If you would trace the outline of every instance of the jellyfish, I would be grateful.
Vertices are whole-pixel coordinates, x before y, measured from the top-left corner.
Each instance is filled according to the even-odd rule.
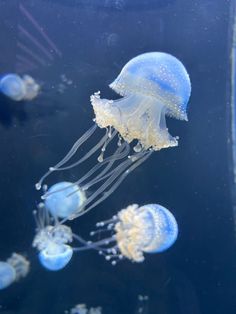
[[[178,226],[175,218],[171,212],[163,206],[156,204],[150,204],[139,207],[137,204],[133,204],[122,210],[110,220],[97,223],[99,229],[90,233],[93,236],[98,233],[105,232],[113,232],[111,236],[99,241],[90,243],[88,246],[98,248],[100,254],[104,255],[107,260],[111,260],[114,266],[119,259],[127,258],[133,262],[144,262],[144,253],[160,253],[166,250],[172,246],[176,240],[178,235]]]
[[[35,212],[37,225],[36,234],[32,246],[37,248],[39,252],[39,260],[44,267],[50,270],[59,270],[65,267],[71,259],[73,252],[80,252],[86,250],[93,249],[98,251],[100,255],[104,255],[106,260],[111,261],[112,265],[116,265],[117,261],[126,258],[134,262],[144,262],[144,253],[159,253],[164,251],[171,247],[177,239],[178,231],[178,225],[173,215],[169,210],[162,206],[157,204],[150,204],[139,207],[136,203],[120,211],[109,220],[97,223],[97,230],[90,233],[92,237],[97,234],[110,233],[110,235],[99,241],[86,241],[78,235],[73,233],[70,227],[59,223],[48,216],[48,213],[42,205],[39,212]],[[77,247],[72,247],[71,243],[74,240],[81,244]]]
[[[40,87],[31,76],[27,75],[23,75],[22,78],[19,75],[11,73],[12,74],[7,74],[1,77],[0,82],[0,92],[1,92],[6,96],[15,101],[25,101],[23,100],[29,101],[35,98],[38,94],[40,90]]]
[[[63,269],[70,261],[73,254],[73,248],[69,245],[73,240],[73,234],[71,228],[65,225],[61,224],[54,224],[50,218],[47,211],[43,205],[38,206],[38,212],[35,211],[34,213],[37,225],[36,234],[33,241],[33,247],[37,248],[39,252],[38,255],[39,260],[42,266],[48,270],[53,271],[57,271]]]
[[[55,191],[47,191],[47,184],[44,183],[47,177],[53,173],[69,170],[82,164],[86,165],[90,161],[88,168],[80,167],[80,176],[77,181],[66,180],[65,182],[70,182],[76,186],[77,190],[83,192],[85,197],[80,207],[73,211],[66,219],[73,219],[86,213],[109,197],[119,186],[130,172],[142,164],[153,152],[165,148],[178,146],[178,137],[172,137],[169,133],[166,124],[166,116],[187,121],[187,106],[191,91],[190,79],[184,65],[176,58],[169,54],[158,52],[151,52],[142,54],[130,60],[123,68],[121,72],[110,86],[121,98],[117,100],[100,99],[100,92],[94,93],[91,97],[91,103],[95,114],[94,125],[78,139],[64,158],[46,172],[36,184],[36,189],[40,190],[43,185],[45,189],[41,199],[45,200],[54,193],[60,194],[62,189]],[[99,129],[106,130],[104,134],[95,145],[91,139],[99,133]],[[71,197],[71,186],[68,186],[68,192],[66,197]],[[76,159],[77,153],[81,154],[82,150],[86,152]]]
[[[30,265],[29,261],[23,256],[19,254],[15,253],[13,253],[11,257],[6,260],[6,262],[0,261],[0,290],[3,289],[7,288],[9,286],[14,282],[19,280],[27,275],[29,271]]]
[[[144,295],[138,295],[138,299],[137,308],[135,312],[135,314],[146,314],[148,313],[149,297],[150,296]]]
[[[85,304],[77,304],[76,306],[71,309],[69,310],[71,311],[66,311],[67,314],[102,314],[102,308],[100,307],[95,307],[87,308],[87,305]]]
[[[85,194],[83,190],[78,188],[77,186],[70,182],[60,182],[51,186],[48,192],[49,196],[45,198],[45,205],[46,209],[52,214],[50,215],[61,218],[66,218],[77,212],[79,209],[80,211],[83,209],[83,205],[86,200]],[[67,197],[70,193],[72,197]]]

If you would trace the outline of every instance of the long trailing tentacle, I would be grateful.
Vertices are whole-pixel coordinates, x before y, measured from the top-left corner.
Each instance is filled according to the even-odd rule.
[[[117,161],[126,157],[127,157],[130,149],[128,144],[125,142],[119,146],[113,155],[108,157],[105,159],[100,163],[98,163],[83,176],[77,181],[72,184],[75,186],[79,186],[87,180],[90,179],[90,182],[94,181],[101,177],[105,175],[113,165],[115,161]],[[71,188],[71,186],[63,188],[51,192],[47,192],[40,198],[45,199],[49,196],[56,193],[63,191],[69,188]],[[95,174],[101,168],[105,166],[106,164],[106,166],[99,174],[94,177],[96,178],[91,178],[93,174]],[[72,194],[68,194],[69,197]],[[77,192],[78,190],[74,191]]]
[[[86,210],[79,211],[70,217],[66,218],[64,221],[68,219],[72,220],[85,214],[93,208],[99,204],[112,194],[119,186],[126,177],[131,172],[145,161],[152,153],[152,151],[146,151],[134,154],[134,156],[132,156],[119,165],[115,170],[111,172],[111,174],[105,182],[87,199],[83,205]],[[93,202],[99,195],[100,197],[97,201]],[[106,190],[109,185],[110,189]]]
[[[63,159],[54,166],[49,168],[49,171],[42,176],[36,185],[35,185],[37,190],[40,190],[43,182],[51,173],[57,170],[72,158],[77,151],[80,147],[95,131],[97,127],[95,123],[91,128],[82,135],[74,144],[70,150]]]

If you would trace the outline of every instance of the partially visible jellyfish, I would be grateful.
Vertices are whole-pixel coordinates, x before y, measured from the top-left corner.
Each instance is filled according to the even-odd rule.
[[[28,75],[23,75],[21,78],[19,75],[15,74],[11,73],[13,74],[8,74],[1,77],[0,82],[0,92],[1,92],[6,96],[15,101],[22,101],[24,100],[29,101],[35,98],[38,94],[40,90],[40,85],[38,85],[32,77]]]
[[[97,44],[101,46],[101,44],[105,46],[110,48],[111,47],[116,47],[119,43],[119,35],[117,33],[113,33],[105,32],[101,34],[101,35],[97,40]]]
[[[138,295],[138,301],[137,308],[135,312],[135,314],[147,314],[148,312],[148,307],[149,297],[146,295]]]
[[[102,314],[102,308],[100,307],[92,307],[88,309],[86,304],[79,304],[77,305],[73,308],[68,311],[64,312],[67,314]]]
[[[65,311],[66,314],[102,314],[102,308],[100,307],[95,307],[87,308],[87,305],[85,304],[77,304],[77,305],[68,311]],[[138,300],[137,309],[135,310],[135,314],[147,314],[148,312],[148,305],[149,297],[145,295],[138,295]]]
[[[41,207],[39,205],[38,210],[40,212],[34,212],[37,224],[36,235],[33,241],[33,246],[39,251],[38,256],[40,262],[43,267],[51,271],[56,271],[60,270],[66,266],[69,262],[73,254],[73,248],[69,245],[73,240],[73,234],[71,228],[65,225],[59,224],[53,224],[47,210],[46,211],[42,204]]]
[[[47,184],[43,184],[46,178],[54,172],[68,170],[80,165],[88,159],[94,161],[93,156],[97,157],[93,166],[85,171],[76,182],[71,182],[79,191],[83,192],[86,198],[79,209],[78,207],[73,214],[68,215],[67,219],[73,219],[84,214],[99,204],[115,191],[129,173],[144,162],[153,152],[161,149],[178,145],[178,137],[173,137],[169,134],[165,119],[166,115],[181,120],[187,120],[186,110],[191,91],[190,79],[184,66],[179,60],[169,54],[157,52],[153,52],[140,55],[132,59],[125,65],[117,78],[110,86],[115,91],[123,97],[117,100],[101,99],[99,91],[90,97],[95,114],[94,125],[78,139],[66,156],[46,173],[42,177],[36,185],[36,189],[40,190],[43,185],[47,188]],[[106,130],[104,135],[95,146],[90,140],[95,133],[97,127]],[[82,145],[90,142],[91,148],[77,160],[73,159]],[[63,189],[55,191],[46,191],[42,197],[44,201],[54,193],[59,195]],[[74,194],[69,192],[72,187],[68,187],[67,198]],[[93,187],[93,192],[88,196],[86,191]],[[86,168],[82,167],[81,171]]]
[[[126,258],[134,262],[144,262],[144,253],[159,253],[164,251],[173,245],[177,238],[178,232],[178,226],[176,220],[169,210],[158,204],[150,204],[139,207],[136,203],[122,210],[110,220],[97,223],[98,230],[90,232],[91,237],[97,234],[110,233],[110,235],[101,240],[93,242],[84,240],[80,236],[73,233],[70,227],[62,224],[48,216],[48,212],[43,206],[39,208],[39,211],[35,213],[37,225],[36,234],[32,245],[37,248],[39,252],[39,260],[44,267],[50,270],[59,270],[65,267],[71,259],[73,252],[78,252],[91,249],[97,250],[99,254],[104,255],[106,260],[111,261],[112,265],[116,264],[118,260]],[[72,248],[71,244],[73,239],[79,242],[81,246]]]
[[[6,262],[0,261],[0,290],[6,288],[12,284],[12,283],[17,281],[27,275],[29,271],[30,265],[29,261],[23,256],[19,254],[15,253],[13,253],[11,257],[6,260]]]

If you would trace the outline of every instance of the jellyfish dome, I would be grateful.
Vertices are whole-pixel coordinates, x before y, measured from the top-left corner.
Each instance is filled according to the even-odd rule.
[[[69,217],[79,211],[83,210],[83,204],[86,199],[85,193],[76,185],[70,182],[58,182],[49,188],[47,196],[45,196],[45,206],[53,216],[63,218]]]
[[[16,279],[16,274],[15,270],[9,263],[0,261],[0,289],[2,289],[6,288],[13,283]]]
[[[21,79],[19,75],[15,74],[8,74],[4,76],[3,76],[0,81],[0,91],[6,96],[12,99],[12,100],[19,101],[23,99],[25,94],[25,85],[22,79]]]
[[[150,148],[157,150],[178,145],[178,138],[170,135],[166,126],[165,115],[169,116],[182,120],[187,120],[187,115],[186,111],[188,102],[191,92],[191,83],[187,72],[183,64],[176,58],[170,54],[158,52],[151,52],[142,54],[130,60],[123,68],[121,72],[115,80],[110,86],[113,90],[124,98],[114,100],[100,99],[100,93],[96,93],[90,97],[96,117],[96,123],[102,128],[111,126],[117,130],[122,137],[128,142],[137,139],[145,149]]]
[[[29,261],[23,256],[19,254],[15,253],[13,253],[11,257],[6,260],[8,261],[4,262],[0,261],[0,290],[6,288],[12,284],[13,282],[17,281],[21,278],[26,276],[28,274],[30,265]]]
[[[15,74],[11,73],[13,74],[8,74],[3,76],[0,80],[0,91],[6,96],[15,101],[30,100],[31,100],[37,96],[39,92],[40,88],[40,87],[31,76],[27,75],[25,75],[21,78],[19,75]]]

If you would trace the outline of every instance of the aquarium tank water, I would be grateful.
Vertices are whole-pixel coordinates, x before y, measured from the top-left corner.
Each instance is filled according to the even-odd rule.
[[[0,189],[1,209],[0,232],[0,314],[236,314],[236,22],[236,0],[0,0]]]

